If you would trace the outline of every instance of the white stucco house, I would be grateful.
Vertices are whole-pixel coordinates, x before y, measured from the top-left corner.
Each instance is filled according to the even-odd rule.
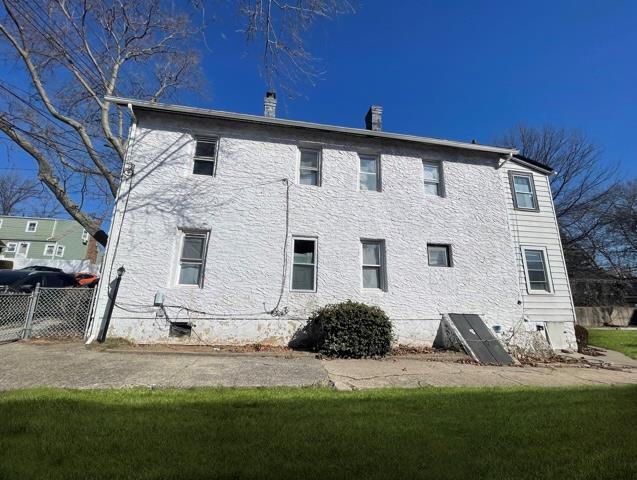
[[[138,342],[287,343],[316,307],[350,299],[381,306],[393,320],[397,344],[429,345],[433,341],[444,312],[476,313],[506,341],[515,342],[520,333],[546,329],[554,348],[574,347],[574,311],[549,184],[551,168],[520,156],[514,149],[382,132],[380,107],[372,107],[366,116],[366,129],[347,128],[275,118],[275,96],[266,96],[264,117],[117,98],[108,99],[132,111],[133,122],[121,184],[112,221],[89,341],[94,340],[109,311],[109,295],[120,267],[125,267],[107,335],[130,338]]]

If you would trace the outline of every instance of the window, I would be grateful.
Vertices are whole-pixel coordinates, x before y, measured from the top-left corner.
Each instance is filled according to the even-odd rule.
[[[423,161],[424,185],[424,190],[427,195],[443,196],[444,188],[443,190],[442,173],[442,167],[440,163],[434,162]]]
[[[64,255],[65,250],[65,246],[61,245],[59,245],[56,247],[55,256],[59,257],[63,257]]]
[[[214,176],[216,163],[217,139],[196,138],[195,154],[193,170],[193,174],[200,175]]]
[[[3,219],[0,219],[0,229],[2,227]]]
[[[382,241],[362,240],[362,266],[363,288],[368,289],[376,289],[385,290],[384,245]]]
[[[17,248],[16,257],[26,257],[28,253],[30,245],[30,243],[26,242],[22,242],[24,243],[19,243]]]
[[[37,227],[38,223],[37,221],[29,221],[27,223],[25,231],[27,232],[34,233],[37,231]]]
[[[16,243],[10,242],[12,243],[7,243],[6,249],[6,253],[15,253],[17,248],[17,243]]]
[[[87,242],[89,238],[89,235],[87,231],[85,230],[84,229],[81,236],[81,240],[84,242]]]
[[[449,245],[437,244],[427,244],[428,262],[429,266],[440,267],[452,267],[451,256],[451,250]]]
[[[180,262],[179,284],[184,285],[194,285],[203,286],[203,278],[207,240],[208,234],[205,232],[184,232],[181,251]]]
[[[546,261],[547,259],[546,250],[542,247],[522,247],[523,258],[526,274],[527,286],[529,293],[551,293],[550,277]]]
[[[321,182],[321,173],[320,169],[321,165],[321,154],[320,150],[302,148],[300,151],[299,180],[299,184],[308,185],[320,186]]]
[[[293,238],[294,246],[292,280],[292,290],[299,291],[315,291],[316,265],[316,249],[317,243],[315,239],[299,238]]]
[[[44,255],[47,256],[53,256],[55,252],[55,249],[56,245],[54,244],[46,244],[44,250]]]
[[[531,210],[538,211],[537,199],[533,177],[532,173],[517,172],[509,171],[509,176],[512,192],[514,205],[515,209],[524,210]]]
[[[381,191],[380,182],[380,160],[378,156],[368,155],[360,155],[360,190],[373,191]]]

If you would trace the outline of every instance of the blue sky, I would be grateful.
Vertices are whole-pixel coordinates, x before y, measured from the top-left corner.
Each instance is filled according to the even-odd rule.
[[[368,105],[375,103],[384,106],[384,130],[487,143],[520,122],[535,126],[546,124],[580,129],[603,147],[608,163],[620,162],[623,175],[637,178],[637,157],[633,147],[637,132],[637,1],[397,1],[388,9],[389,2],[378,0],[360,1],[356,14],[317,26],[310,39],[309,48],[321,61],[326,72],[316,86],[300,86],[302,96],[281,106],[279,116],[316,122],[361,127]],[[211,99],[197,104],[219,109],[260,114],[265,86],[256,66],[256,52],[245,56],[246,46],[229,25],[213,25],[207,35],[212,51],[204,57],[204,66],[210,85]]]
[[[610,165],[616,161],[624,178],[637,178],[637,157],[633,147],[637,133],[637,1],[620,1],[397,1],[359,0],[356,13],[318,24],[309,37],[308,49],[318,57],[325,72],[316,85],[298,84],[300,96],[292,100],[280,99],[279,117],[362,128],[364,115],[371,103],[384,106],[384,131],[488,143],[520,122],[533,126],[551,125],[580,129],[604,149],[604,160]],[[184,97],[184,103],[230,111],[261,114],[266,85],[259,73],[260,47],[247,45],[235,22],[220,20],[211,24],[206,34],[210,50],[204,52],[203,68],[210,95]],[[33,160],[14,151],[9,162],[0,159],[0,168],[11,166],[25,169],[24,174],[35,174]]]

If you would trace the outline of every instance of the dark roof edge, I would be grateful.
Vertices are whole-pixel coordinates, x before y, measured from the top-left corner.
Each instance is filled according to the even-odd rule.
[[[549,175],[554,173],[554,169],[547,165],[524,156],[520,154],[516,154],[512,157],[511,161],[535,170],[545,174]]]
[[[370,130],[336,126],[299,121],[266,117],[207,109],[174,105],[110,96],[105,96],[104,100],[120,105],[129,106],[140,109],[203,117],[240,121],[249,123],[316,130],[346,134],[355,136],[397,140],[411,142],[493,153],[509,155],[514,155],[518,153],[516,149],[484,145],[409,135],[374,131]]]

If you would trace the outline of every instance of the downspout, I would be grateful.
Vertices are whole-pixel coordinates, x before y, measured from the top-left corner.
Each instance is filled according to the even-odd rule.
[[[103,333],[105,336],[108,326],[104,328],[106,314],[100,319],[96,318],[98,314],[98,306],[103,295],[105,288],[108,301],[103,314],[107,313],[109,325],[114,301],[111,301],[110,286],[105,280],[105,274],[111,275],[115,259],[116,251],[113,247],[113,234],[115,231],[115,224],[118,219],[119,208],[119,204],[127,166],[127,162],[130,154],[130,146],[136,134],[137,119],[134,114],[132,104],[128,102],[127,107],[132,117],[132,120],[126,145],[126,153],[122,163],[120,178],[122,179],[119,184],[108,233],[108,241],[103,256],[99,274],[100,278],[89,318],[90,325],[87,329],[88,334],[85,343],[88,344],[93,343]],[[121,276],[118,269],[118,282],[117,289],[119,289],[119,282],[121,282]],[[107,272],[110,263],[111,272]],[[110,308],[111,312],[105,310]],[[99,321],[99,325],[95,324]]]

